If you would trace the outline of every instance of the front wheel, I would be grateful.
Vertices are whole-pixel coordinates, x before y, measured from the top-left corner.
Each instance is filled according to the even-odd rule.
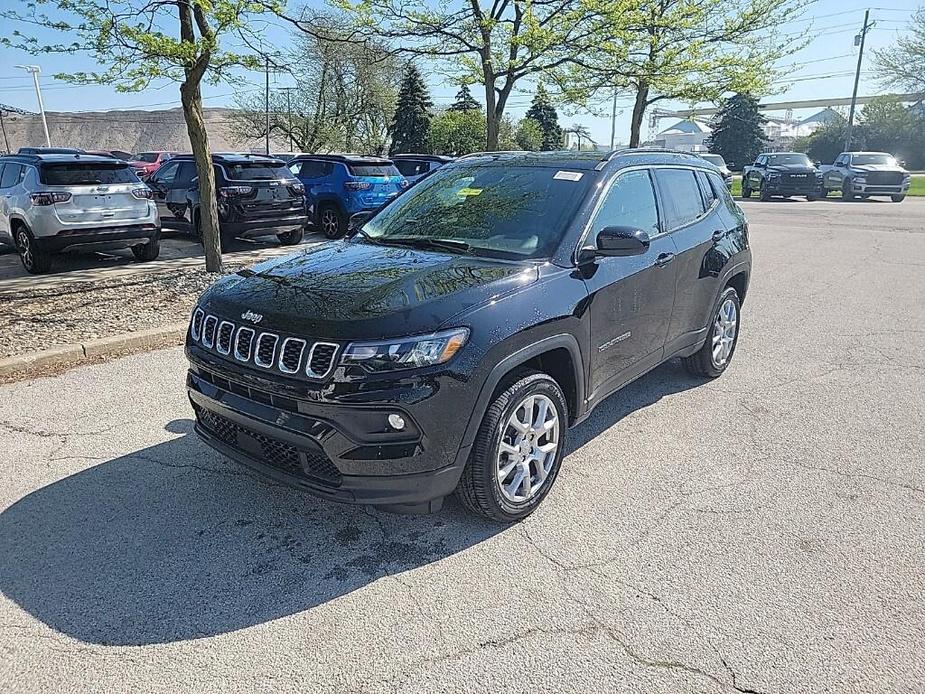
[[[842,186],[842,199],[846,201],[853,201],[856,197],[852,189],[852,185],[850,180],[844,179]]]
[[[696,353],[682,360],[690,374],[712,378],[720,376],[727,368],[733,356],[737,344],[740,322],[739,318],[741,307],[740,300],[735,289],[727,286],[720,297],[706,341]]]
[[[301,242],[304,236],[304,228],[301,228],[288,232],[277,234],[277,237],[281,245],[287,246],[290,245],[295,245]]]
[[[760,185],[759,200],[763,202],[768,202],[771,198],[771,194],[765,181],[762,181]]]
[[[751,188],[747,184],[746,178],[743,178],[742,183],[742,189],[741,194],[743,198],[751,198],[752,192]]]
[[[514,522],[524,518],[535,510],[549,492],[559,471],[564,453],[564,440],[567,427],[568,408],[563,392],[554,379],[543,373],[527,373],[495,397],[484,416],[468,462],[457,487],[457,496],[470,511],[501,522]]]
[[[906,195],[904,194],[897,194],[895,195],[891,195],[890,197],[892,202],[897,203],[901,202],[905,199]]]

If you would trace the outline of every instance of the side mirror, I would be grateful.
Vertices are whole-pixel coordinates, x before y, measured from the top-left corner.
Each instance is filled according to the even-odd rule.
[[[365,211],[352,214],[348,221],[348,232],[352,232],[357,230],[373,217],[375,213],[372,211]]]
[[[818,168],[822,166],[823,165],[821,161],[814,161],[813,164],[814,167]]]
[[[637,228],[625,226],[608,226],[598,232],[596,240],[596,255],[600,256],[623,257],[643,254],[648,250],[650,243],[649,235],[643,230]]]

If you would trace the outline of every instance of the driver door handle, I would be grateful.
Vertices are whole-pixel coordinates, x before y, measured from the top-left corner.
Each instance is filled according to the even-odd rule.
[[[658,267],[662,267],[668,264],[674,259],[675,255],[674,253],[662,253],[655,259],[654,265]]]
[[[712,241],[716,242],[720,241],[726,234],[725,230],[715,230],[712,234]]]

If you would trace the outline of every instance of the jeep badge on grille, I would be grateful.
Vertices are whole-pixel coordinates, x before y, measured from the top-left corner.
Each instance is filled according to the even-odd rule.
[[[259,324],[262,320],[264,316],[249,310],[241,315],[241,319],[251,321],[255,324]]]

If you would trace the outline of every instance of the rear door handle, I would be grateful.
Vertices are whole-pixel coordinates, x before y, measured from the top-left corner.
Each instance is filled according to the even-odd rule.
[[[662,267],[668,264],[674,259],[675,255],[674,253],[662,253],[655,259],[654,265],[658,267]]]
[[[720,241],[726,234],[725,230],[715,230],[712,234],[712,241],[716,242]]]

